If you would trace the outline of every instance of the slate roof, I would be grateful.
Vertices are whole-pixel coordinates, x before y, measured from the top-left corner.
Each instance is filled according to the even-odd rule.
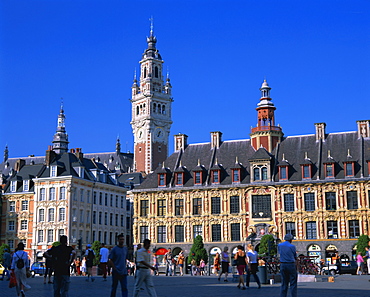
[[[356,131],[348,132],[327,134],[324,141],[316,141],[316,135],[307,135],[287,137],[269,154],[263,147],[255,151],[251,145],[250,140],[223,141],[218,148],[212,148],[211,143],[189,144],[184,151],[175,152],[166,159],[164,163],[171,178],[167,188],[175,188],[174,181],[174,173],[179,171],[180,160],[182,166],[187,169],[187,177],[184,181],[183,187],[198,187],[193,183],[194,171],[199,171],[198,160],[203,167],[207,177],[203,186],[211,186],[209,177],[211,170],[216,168],[215,165],[219,165],[221,172],[220,186],[232,186],[232,169],[236,168],[236,157],[240,165],[241,171],[241,180],[240,185],[246,185],[251,183],[250,172],[250,161],[265,160],[271,164],[272,182],[288,183],[295,182],[308,182],[302,179],[301,165],[310,164],[312,168],[312,182],[329,180],[325,176],[325,163],[328,157],[328,151],[330,150],[331,161],[335,163],[335,177],[329,179],[332,181],[347,178],[344,174],[344,163],[350,161],[355,163],[355,178],[369,178],[368,168],[366,160],[370,160],[370,138],[359,138]],[[153,173],[148,175],[142,184],[135,189],[158,189],[158,173],[163,173],[162,168],[157,168]],[[278,165],[288,166],[289,180],[279,182]],[[271,183],[271,180],[265,182]]]

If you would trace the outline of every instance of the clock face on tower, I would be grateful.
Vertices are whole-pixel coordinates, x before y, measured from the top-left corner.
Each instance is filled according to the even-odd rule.
[[[159,127],[157,127],[154,131],[154,139],[159,140],[163,139],[164,137],[164,132],[163,128]]]

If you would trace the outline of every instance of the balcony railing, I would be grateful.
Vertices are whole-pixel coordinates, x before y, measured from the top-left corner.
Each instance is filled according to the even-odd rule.
[[[278,126],[258,126],[260,127],[251,128],[251,132],[253,133],[259,131],[282,131],[282,128]]]

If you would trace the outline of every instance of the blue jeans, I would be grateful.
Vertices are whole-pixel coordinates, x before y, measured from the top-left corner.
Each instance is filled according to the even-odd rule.
[[[68,293],[70,284],[70,276],[68,275],[54,275],[54,297],[68,297]]]
[[[281,263],[280,266],[281,280],[281,284],[280,297],[286,297],[288,292],[288,286],[290,283],[291,296],[293,297],[297,297],[297,278],[298,276],[295,263]]]
[[[116,295],[117,288],[119,281],[121,285],[122,294],[122,297],[128,297],[127,280],[127,275],[121,275],[116,272],[118,271],[113,270],[112,273],[112,286],[111,293],[110,297],[115,297]]]

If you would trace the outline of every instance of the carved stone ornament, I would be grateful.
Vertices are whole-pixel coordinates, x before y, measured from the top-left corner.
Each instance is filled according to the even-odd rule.
[[[234,189],[230,189],[227,191],[229,196],[239,196],[239,194],[240,194],[238,190]]]
[[[195,191],[191,193],[190,196],[192,198],[203,198],[204,194],[204,193],[199,191]]]
[[[139,194],[139,199],[148,199],[149,197],[146,193],[143,193]]]

